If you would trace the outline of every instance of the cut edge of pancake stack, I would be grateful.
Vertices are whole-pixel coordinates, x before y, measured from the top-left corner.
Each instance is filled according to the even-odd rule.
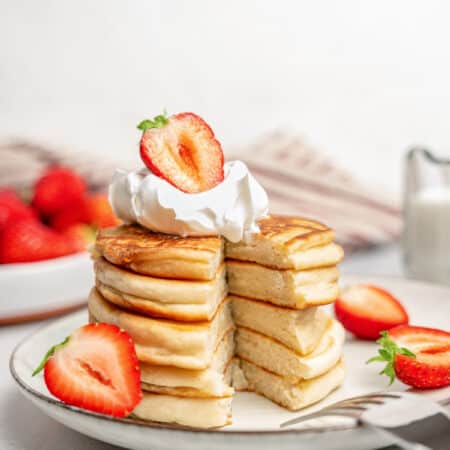
[[[100,230],[94,253],[95,286],[89,295],[89,320],[115,324],[128,332],[133,339],[140,364],[143,399],[133,411],[135,417],[148,421],[172,423],[191,427],[208,428],[220,427],[231,423],[231,405],[234,389],[254,391],[291,410],[299,409],[321,400],[342,383],[344,375],[341,356],[344,334],[342,326],[318,307],[335,301],[338,294],[338,271],[336,266],[343,256],[343,250],[333,242],[334,232],[317,222],[292,217],[270,216],[259,221],[261,230],[250,242],[231,243],[220,237],[181,237],[151,232],[135,224]]]
[[[234,361],[234,326],[231,313],[231,304],[227,296],[223,250],[223,239],[219,237],[185,238],[150,232],[134,225],[126,225],[102,230],[98,234],[94,256],[95,286],[90,293],[88,305],[90,320],[115,324],[128,332],[133,339],[141,371],[142,400],[133,411],[135,417],[147,421],[175,423],[186,426],[208,428],[223,426],[231,423],[231,402],[234,391],[231,385],[231,377]]]
[[[229,297],[232,301],[234,321],[237,327],[236,338],[236,354],[240,361],[240,368],[244,376],[241,385],[236,385],[237,390],[249,390],[263,395],[278,404],[290,410],[298,410],[321,400],[342,384],[344,377],[342,354],[344,331],[341,325],[322,310],[320,306],[334,302],[338,296],[338,270],[336,266],[343,258],[343,249],[333,242],[334,232],[320,223],[305,219],[283,216],[270,216],[260,220],[260,233],[254,236],[251,242],[226,243],[226,257]]]

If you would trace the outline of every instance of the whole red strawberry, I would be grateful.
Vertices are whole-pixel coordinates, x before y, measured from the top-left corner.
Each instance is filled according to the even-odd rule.
[[[30,262],[49,259],[82,251],[84,248],[79,239],[75,239],[55,231],[41,223],[35,218],[23,219],[5,226],[0,236],[0,263],[9,263]]]
[[[119,223],[117,218],[114,214],[108,199],[105,194],[94,194],[87,197],[85,201],[85,213],[88,223],[98,228],[103,228],[115,226]]]
[[[26,218],[32,218],[36,217],[35,211],[28,205],[23,202],[12,189],[5,188],[0,190],[0,231],[9,223],[13,223],[19,220]]]
[[[123,417],[129,415],[142,398],[142,393],[140,379],[140,370],[133,341],[127,332],[114,325],[105,323],[87,324],[78,329],[69,337],[59,344],[50,349],[37,369],[33,373],[33,377],[44,368],[44,378],[47,388],[54,396],[68,404],[92,411],[117,417]]]
[[[86,224],[82,223],[77,223],[66,228],[62,233],[74,242],[79,242],[80,247],[86,248],[90,245],[95,243],[96,235],[96,228]]]
[[[32,203],[39,211],[42,215],[47,216],[52,215],[62,210],[65,206],[75,204],[83,200],[86,190],[86,184],[82,177],[69,168],[56,166],[48,169],[36,183],[34,189],[34,195]]]
[[[53,215],[48,219],[49,225],[56,230],[60,231],[64,231],[72,226],[82,224],[87,224],[91,221],[88,215],[87,204],[87,199],[85,196],[81,201],[71,204],[69,204],[59,211]]]
[[[88,194],[79,202],[70,204],[49,218],[49,223],[51,227],[57,230],[64,231],[74,225],[85,224],[90,225],[96,228],[102,228],[116,226],[119,222],[113,212],[107,197],[105,194]]]

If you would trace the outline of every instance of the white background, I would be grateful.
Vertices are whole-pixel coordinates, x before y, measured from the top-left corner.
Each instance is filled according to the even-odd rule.
[[[414,143],[424,143],[444,153],[450,149],[450,5],[444,1],[237,1],[206,1],[28,0],[0,0],[0,136],[35,136],[84,151],[93,151],[124,160],[135,157],[139,134],[134,126],[140,119],[158,113],[165,107],[171,112],[191,110],[203,115],[215,130],[225,149],[250,142],[261,133],[280,127],[297,131],[336,160],[373,182],[398,190],[400,186],[400,161],[405,149]]]

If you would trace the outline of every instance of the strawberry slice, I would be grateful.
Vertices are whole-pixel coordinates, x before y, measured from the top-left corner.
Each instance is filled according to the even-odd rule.
[[[188,193],[196,193],[208,190],[220,183],[224,177],[223,167],[224,161],[223,151],[212,130],[202,118],[191,112],[186,112],[174,115],[169,118],[164,115],[157,116],[152,120],[144,120],[137,127],[143,131],[140,147],[141,158],[145,164],[153,173],[167,181],[177,188]]]
[[[407,324],[409,320],[408,315],[406,311],[398,300],[385,290],[379,287],[371,285],[354,285],[342,291],[340,296],[335,304],[335,314],[347,330],[359,338],[375,340],[380,336],[380,332],[403,324]]]
[[[131,413],[142,397],[140,381],[140,371],[134,345],[130,336],[125,331],[114,325],[102,323],[84,325],[61,343],[51,348],[33,374],[33,377],[44,368],[44,379],[47,387],[51,394],[66,403],[88,410],[117,417],[124,417]]]
[[[381,373],[389,376],[391,384],[396,377],[404,383],[411,386],[422,389],[427,389],[443,387],[450,384],[450,333],[442,330],[422,327],[403,325],[382,333],[382,337],[377,342],[383,347],[378,351],[378,355],[372,358],[367,362],[387,362]]]

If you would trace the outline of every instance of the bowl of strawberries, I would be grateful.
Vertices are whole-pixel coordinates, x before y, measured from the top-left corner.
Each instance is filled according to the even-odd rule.
[[[0,187],[0,284],[2,288],[2,300],[0,304],[0,324],[16,322],[40,318],[65,312],[83,304],[92,282],[92,273],[88,247],[95,240],[96,229],[118,225],[105,193],[90,192],[84,179],[72,169],[68,167],[54,166],[47,169],[35,182],[31,189],[16,190],[10,187]]]

